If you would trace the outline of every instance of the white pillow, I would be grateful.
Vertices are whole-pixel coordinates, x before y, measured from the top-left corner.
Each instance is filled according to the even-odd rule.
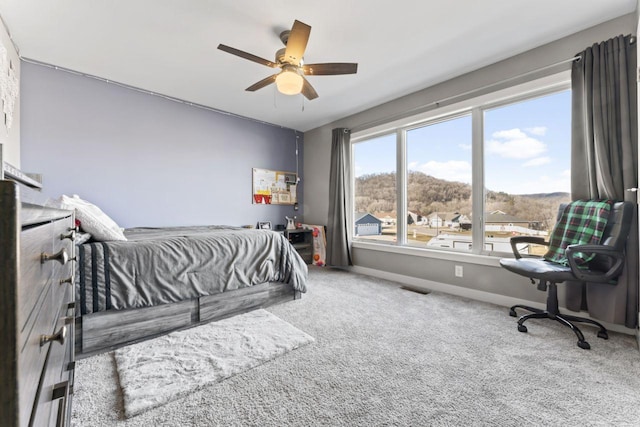
[[[61,195],[60,202],[63,208],[70,210],[75,209],[76,219],[80,221],[82,229],[92,235],[95,240],[102,241],[123,241],[127,240],[123,233],[121,228],[108,216],[98,207],[82,199],[77,194],[72,197]]]

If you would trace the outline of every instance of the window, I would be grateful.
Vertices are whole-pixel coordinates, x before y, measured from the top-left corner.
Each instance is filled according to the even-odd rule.
[[[408,130],[406,134],[407,156],[407,243],[411,245],[435,247],[452,247],[469,250],[471,246],[472,142],[471,114],[461,116]]]
[[[484,112],[484,165],[485,188],[484,242],[486,250],[500,252],[511,252],[509,240],[512,235],[539,235],[547,237],[556,221],[558,204],[570,201],[570,145],[571,101],[570,90],[489,109]],[[524,253],[529,251],[539,253],[546,249],[542,246],[523,246],[520,250]]]
[[[367,240],[396,242],[397,203],[396,192],[396,134],[389,134],[364,141],[353,145],[353,167],[355,180],[354,187],[354,232],[355,236]]]
[[[570,155],[571,97],[568,80],[568,72],[459,104],[399,121],[385,130],[383,126],[372,130],[372,136],[353,134],[354,206],[355,241],[371,241],[381,244],[486,254],[511,252],[509,238],[514,235],[548,235],[555,222],[558,204],[570,201]],[[534,246],[522,250],[534,252]]]

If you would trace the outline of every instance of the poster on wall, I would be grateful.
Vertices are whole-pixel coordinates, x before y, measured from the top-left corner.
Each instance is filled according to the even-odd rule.
[[[253,168],[253,182],[252,198],[254,204],[269,204],[292,205],[297,202],[297,174],[293,172],[278,171],[272,170]]]

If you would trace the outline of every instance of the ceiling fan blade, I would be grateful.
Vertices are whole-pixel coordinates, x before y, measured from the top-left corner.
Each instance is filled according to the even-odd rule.
[[[279,74],[275,74],[263,79],[256,83],[245,89],[247,91],[254,91],[258,90],[275,82],[276,76]]]
[[[312,100],[318,97],[318,94],[308,81],[308,80],[303,77],[303,86],[301,91],[304,96],[309,100]]]
[[[284,60],[292,64],[298,66],[304,54],[308,41],[311,29],[310,26],[299,21],[295,20],[287,41]]]
[[[279,67],[276,63],[246,52],[221,44],[219,44],[218,49],[222,50],[229,53],[254,62],[274,68]]]
[[[304,75],[330,75],[353,74],[357,73],[358,63],[321,63],[319,64],[307,64],[301,67]]]

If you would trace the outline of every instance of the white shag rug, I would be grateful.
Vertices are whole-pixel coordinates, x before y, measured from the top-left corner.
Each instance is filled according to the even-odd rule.
[[[114,352],[116,367],[123,394],[125,416],[129,418],[187,395],[204,387],[255,367],[299,347],[313,342],[314,338],[263,309],[251,312],[193,328],[168,334],[162,337],[121,348]]]

